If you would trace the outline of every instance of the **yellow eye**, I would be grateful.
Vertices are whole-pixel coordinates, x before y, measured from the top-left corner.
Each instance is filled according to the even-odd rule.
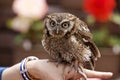
[[[63,27],[61,28],[68,28],[69,26],[69,22],[65,22],[64,23],[63,22],[61,26]]]
[[[52,20],[51,19],[50,24],[51,27],[55,27],[56,26],[56,22]]]

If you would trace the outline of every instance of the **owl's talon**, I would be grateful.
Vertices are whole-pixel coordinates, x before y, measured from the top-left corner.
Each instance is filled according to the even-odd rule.
[[[74,67],[74,63],[71,63],[70,70],[69,68],[68,74],[71,72]]]
[[[75,72],[74,76],[74,80],[76,79],[76,76],[78,72],[78,61],[76,60],[74,64]]]
[[[87,80],[87,77],[82,66],[80,66],[78,61],[76,60],[74,64],[75,71],[76,71],[74,75],[74,80],[76,80],[76,74],[78,73],[83,77],[78,80]]]
[[[84,71],[82,66],[78,66],[78,71],[81,75],[82,76],[82,80],[87,80],[87,77]]]

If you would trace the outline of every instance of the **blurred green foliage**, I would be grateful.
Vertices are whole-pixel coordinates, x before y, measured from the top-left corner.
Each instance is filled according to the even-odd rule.
[[[24,40],[30,40],[33,45],[41,42],[42,35],[43,29],[43,22],[40,20],[33,20],[31,25],[30,23],[30,26],[27,32],[23,33],[21,32],[17,34],[14,40],[15,44],[20,45],[21,45]],[[8,20],[7,24],[8,28],[12,28],[11,29],[13,28],[12,21],[13,20]],[[24,24],[24,23],[23,22],[23,24]],[[20,25],[20,27],[21,27],[21,26]]]
[[[102,30],[97,30],[93,31],[93,39],[95,42],[97,46],[102,47],[111,47],[117,45],[119,45],[120,47],[120,37],[116,35],[110,34],[108,30],[106,29],[100,29]]]

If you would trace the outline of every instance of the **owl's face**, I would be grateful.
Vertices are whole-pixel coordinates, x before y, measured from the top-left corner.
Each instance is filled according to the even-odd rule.
[[[45,26],[49,34],[54,37],[62,37],[71,32],[71,31],[74,27],[75,22],[74,24],[75,21],[74,21],[76,17],[74,15],[66,13],[53,13],[55,14],[48,15],[46,19],[45,20]]]

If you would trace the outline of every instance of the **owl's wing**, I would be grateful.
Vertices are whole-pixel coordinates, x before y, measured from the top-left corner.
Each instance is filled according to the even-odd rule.
[[[91,52],[92,53],[90,57],[90,61],[89,61],[85,63],[87,65],[84,67],[88,67],[88,69],[90,69],[94,70],[95,62],[97,59],[97,58],[101,57],[100,53],[97,47],[94,42],[90,39],[89,39],[85,41],[83,39],[83,41],[86,46],[88,46]],[[90,63],[90,65],[88,64],[86,63]],[[86,42],[87,41],[89,42]],[[92,65],[91,66],[91,64],[92,64]]]
[[[92,35],[86,24],[83,22],[79,24],[81,25],[78,27],[78,31],[77,32],[78,36],[81,36],[77,39],[83,40],[82,41],[88,48],[89,46],[89,50],[90,49],[92,54],[90,55],[93,55],[89,58],[91,58],[91,62],[94,67],[94,61],[98,59],[96,58],[99,58],[101,56],[99,51],[97,47],[93,41],[92,39]]]
[[[77,33],[80,37],[81,35],[82,40],[86,46],[90,47],[90,49],[95,57],[96,59],[101,56],[99,50],[92,39],[92,34],[89,29],[87,25],[83,22],[81,22],[79,27],[78,28],[78,33]]]

